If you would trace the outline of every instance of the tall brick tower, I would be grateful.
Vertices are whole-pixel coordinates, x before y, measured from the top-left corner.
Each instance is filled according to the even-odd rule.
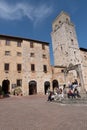
[[[62,66],[67,67],[71,64],[76,65],[81,63],[80,56],[80,52],[77,39],[75,28],[73,23],[72,23],[68,14],[64,12],[61,12],[59,16],[58,15],[54,21],[53,20],[52,29],[52,34],[51,32],[52,40],[53,49],[54,61],[54,65],[57,66]]]

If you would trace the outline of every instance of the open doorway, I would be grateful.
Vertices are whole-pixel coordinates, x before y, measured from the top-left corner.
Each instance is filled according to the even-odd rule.
[[[50,82],[48,81],[47,80],[44,84],[44,88],[45,96],[47,92],[50,87]]]
[[[36,81],[33,80],[29,82],[29,95],[32,95],[37,94],[37,85]]]
[[[55,88],[59,88],[59,84],[57,80],[56,79],[52,81],[53,90],[53,92]]]
[[[3,80],[2,83],[2,90],[4,93],[5,94],[9,94],[9,88],[10,82],[7,78],[7,80]]]

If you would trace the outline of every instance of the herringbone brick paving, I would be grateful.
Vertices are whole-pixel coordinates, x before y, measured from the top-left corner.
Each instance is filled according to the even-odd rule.
[[[38,95],[36,96],[18,97],[13,97],[2,99],[0,99],[0,130],[87,130],[87,107],[84,103],[84,105],[77,104],[69,105],[64,104],[64,105],[52,102],[47,102],[47,96],[42,96]]]

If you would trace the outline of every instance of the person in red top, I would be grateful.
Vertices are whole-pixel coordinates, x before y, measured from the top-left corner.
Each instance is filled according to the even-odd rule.
[[[72,97],[73,98],[74,97],[75,99],[75,95],[72,89],[70,88],[67,94],[68,98]]]

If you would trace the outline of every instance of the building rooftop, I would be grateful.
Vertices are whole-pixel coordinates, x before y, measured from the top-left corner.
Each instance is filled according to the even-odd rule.
[[[47,42],[41,41],[32,39],[21,37],[16,36],[12,36],[8,35],[0,34],[0,38],[5,38],[15,40],[22,40],[20,41],[24,40],[36,42],[46,44],[50,44]]]
[[[81,51],[86,51],[87,53],[87,49],[85,48],[80,48]]]

